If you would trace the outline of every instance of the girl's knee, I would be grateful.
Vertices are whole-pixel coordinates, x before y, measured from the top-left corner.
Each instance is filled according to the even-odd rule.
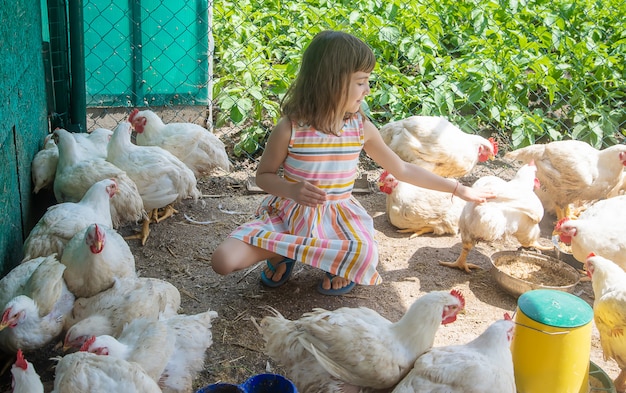
[[[212,267],[215,272],[221,275],[225,275],[229,274],[233,272],[233,270],[229,263],[229,259],[227,254],[223,248],[224,247],[219,247],[213,252],[211,260],[212,262]]]

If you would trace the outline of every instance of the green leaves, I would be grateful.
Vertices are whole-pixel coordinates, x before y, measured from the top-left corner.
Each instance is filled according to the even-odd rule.
[[[371,117],[379,124],[416,114],[446,116],[468,126],[467,132],[499,134],[516,148],[536,142],[572,138],[588,141],[598,147],[619,141],[626,119],[624,107],[626,96],[626,9],[620,0],[500,0],[385,1],[370,0],[359,2],[332,0],[313,2],[243,1],[214,3],[213,31],[216,41],[214,98],[219,109],[218,120],[240,126],[240,141],[235,149],[241,154],[256,152],[280,114],[278,103],[296,74],[304,47],[317,32],[326,29],[340,29],[354,34],[366,41],[374,50],[378,62],[372,77],[372,91],[367,99]]]

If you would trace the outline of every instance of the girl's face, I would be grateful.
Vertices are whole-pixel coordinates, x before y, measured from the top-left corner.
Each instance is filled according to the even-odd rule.
[[[358,111],[365,96],[370,93],[369,81],[370,73],[363,72],[359,71],[352,74],[349,86],[348,96],[347,98],[345,112],[354,113]]]

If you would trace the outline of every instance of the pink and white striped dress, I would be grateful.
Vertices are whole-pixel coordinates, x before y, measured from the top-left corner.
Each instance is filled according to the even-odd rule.
[[[382,281],[376,269],[378,261],[378,250],[374,236],[373,219],[352,195],[359,157],[364,141],[362,116],[357,113],[346,121],[340,136],[320,132],[306,125],[293,124],[287,157],[283,165],[284,178],[289,181],[306,180],[315,184],[327,193],[327,202],[316,207],[303,206],[290,199],[269,195],[262,202],[256,213],[257,219],[239,226],[229,235],[245,242],[343,277],[362,285],[377,285]]]

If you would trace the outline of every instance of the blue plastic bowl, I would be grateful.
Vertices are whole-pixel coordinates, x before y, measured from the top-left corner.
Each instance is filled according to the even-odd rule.
[[[295,386],[289,379],[277,374],[260,374],[251,377],[239,386],[247,393],[297,393],[297,390]]]
[[[289,379],[277,374],[259,374],[249,378],[245,382],[240,385],[237,385],[225,383],[218,383],[207,386],[196,391],[196,393],[297,393],[297,390],[295,386]]]

